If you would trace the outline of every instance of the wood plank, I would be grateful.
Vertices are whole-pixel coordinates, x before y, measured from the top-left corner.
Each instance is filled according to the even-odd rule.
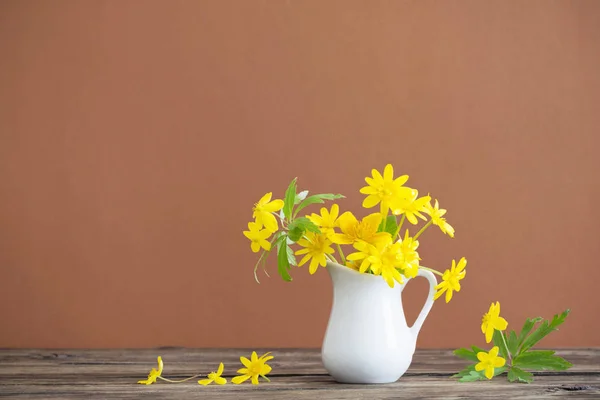
[[[119,366],[118,375],[139,376],[156,364],[156,356],[161,355],[165,364],[165,375],[174,377],[214,370],[220,362],[224,362],[227,370],[237,370],[240,355],[248,356],[252,350],[248,349],[200,349],[178,348],[159,348],[157,349],[123,349],[67,350],[11,349],[0,350],[0,376],[11,376],[17,374],[34,374],[38,375],[53,374],[56,368],[67,374],[110,374],[114,369],[107,366]],[[327,371],[323,368],[319,349],[256,349],[259,354],[272,350],[276,358],[270,363],[277,374],[299,374],[326,375]],[[457,372],[465,366],[466,362],[453,355],[451,350],[418,349],[414,355],[412,364],[407,373],[414,374],[422,373],[448,375]],[[575,365],[568,372],[600,372],[600,349],[563,349],[557,351],[557,355],[564,357]]]
[[[156,349],[72,350],[0,349],[0,397],[61,399],[84,398],[95,399],[166,398],[281,399],[301,399],[305,398],[334,399],[378,398],[451,399],[455,398],[524,399],[600,398],[600,349],[564,349],[556,352],[574,363],[574,368],[565,372],[549,372],[536,374],[536,381],[529,385],[507,383],[505,377],[488,382],[459,383],[448,377],[464,366],[465,362],[453,356],[450,350],[417,350],[410,369],[398,382],[385,385],[348,385],[334,382],[321,365],[319,349],[274,349],[272,382],[254,386],[249,384],[202,387],[194,381],[178,384],[160,383],[148,386],[136,384],[137,380],[145,378],[148,370],[155,365],[157,355],[162,355],[165,361],[164,376],[178,379],[200,372],[205,374],[215,369],[221,360],[226,364],[225,376],[231,377],[239,367],[239,355],[248,355],[251,351],[247,349],[208,349],[162,348]],[[267,351],[259,348],[258,353]]]
[[[18,398],[43,398],[52,399],[85,398],[97,399],[104,398],[126,399],[133,398],[172,398],[185,399],[192,398],[247,399],[252,398],[271,399],[316,398],[320,399],[395,398],[427,399],[480,398],[492,399],[585,398],[600,398],[600,381],[598,376],[574,375],[576,376],[538,376],[533,384],[511,384],[502,379],[487,382],[461,383],[445,378],[425,376],[415,376],[404,378],[395,383],[383,385],[352,385],[335,383],[329,376],[291,376],[273,377],[272,382],[254,386],[250,384],[202,387],[196,383],[140,385],[121,377],[105,380],[99,377],[83,379],[77,376],[60,377],[56,380],[51,378],[17,380],[0,386],[0,395]]]

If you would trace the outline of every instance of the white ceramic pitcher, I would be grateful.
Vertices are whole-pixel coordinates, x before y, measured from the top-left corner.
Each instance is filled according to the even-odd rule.
[[[346,383],[385,383],[394,382],[402,376],[410,365],[415,348],[417,336],[433,304],[433,298],[437,282],[433,273],[420,269],[418,275],[424,277],[430,282],[430,290],[424,306],[412,327],[407,326],[402,304],[401,293],[408,280],[401,285],[397,283],[391,289],[381,276],[360,273],[347,267],[329,261],[326,267],[332,279],[334,296],[332,308],[322,348],[322,361],[327,371],[336,381]]]

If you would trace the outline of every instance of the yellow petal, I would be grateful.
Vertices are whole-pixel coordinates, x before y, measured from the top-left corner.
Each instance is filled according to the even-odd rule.
[[[316,272],[319,265],[319,262],[316,257],[313,257],[311,260],[309,267],[309,271],[311,275],[315,273]]]
[[[507,321],[502,317],[498,317],[498,318],[495,322],[495,328],[502,331],[503,330],[507,329],[507,325],[508,325]]]
[[[363,187],[358,191],[362,194],[373,195],[378,193],[378,190],[375,188],[371,186],[364,186],[366,187]]]
[[[382,181],[383,179],[382,175],[376,169],[372,169],[372,173],[373,179],[375,179],[377,181]]]
[[[242,356],[240,359],[241,363],[247,368],[251,368],[251,361],[247,358]]]
[[[260,199],[258,203],[262,205],[266,204],[267,203],[271,200],[272,194],[272,192],[268,192],[270,193],[267,193]]]
[[[504,366],[506,362],[506,360],[505,359],[501,357],[497,357],[494,361],[494,367],[498,368]]]
[[[265,240],[261,240],[260,243],[260,245],[264,250],[269,251],[271,248],[271,243],[269,241]]]
[[[215,383],[219,385],[223,385],[227,383],[227,380],[224,378],[219,376],[215,378]]]
[[[335,233],[329,236],[329,237],[332,242],[338,244],[351,244],[355,241],[347,235],[338,233]]]
[[[224,364],[221,362],[219,366],[217,371],[217,375],[219,376],[223,373],[224,369]]]
[[[302,266],[303,265],[310,259],[311,259],[311,255],[309,254],[308,254],[304,256],[298,264],[298,266]]]
[[[270,231],[271,232],[276,232],[278,228],[276,217],[272,214],[266,212],[262,212],[264,213],[261,213],[262,221],[266,229]]]
[[[253,363],[258,361],[258,357],[256,351],[253,351],[251,356],[251,360]]]
[[[378,196],[374,195],[370,195],[366,197],[363,202],[362,205],[364,208],[371,208],[375,206],[380,202],[380,198]]]
[[[211,379],[203,379],[198,381],[199,384],[205,386],[213,382],[213,380]]]
[[[160,356],[157,357],[158,367],[157,376],[160,376],[163,370],[163,364],[162,357]]]
[[[251,245],[251,250],[255,253],[259,252],[261,247],[259,243],[257,242],[252,242]]]
[[[387,164],[384,169],[384,172],[383,177],[385,181],[393,181],[393,167],[391,164]]]
[[[265,375],[269,374],[272,370],[272,367],[266,364],[264,364],[261,369],[260,374],[261,375]]]
[[[232,378],[231,381],[232,383],[236,384],[240,384],[244,382],[245,381],[251,377],[248,375],[240,375],[242,376],[237,376]]]
[[[447,304],[448,303],[450,302],[452,298],[452,294],[453,290],[452,289],[448,289],[446,292],[445,300]]]
[[[491,366],[487,366],[485,370],[485,374],[486,378],[491,379],[493,378],[494,374],[494,368]]]
[[[258,385],[259,383],[258,379],[258,375],[253,375],[251,381],[253,385]]]
[[[272,201],[268,203],[263,206],[263,210],[270,212],[273,212],[278,211],[283,208],[284,204],[283,200],[278,199]]]

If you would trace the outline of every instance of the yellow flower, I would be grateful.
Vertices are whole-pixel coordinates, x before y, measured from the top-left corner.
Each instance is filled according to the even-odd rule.
[[[432,223],[440,228],[443,233],[453,238],[455,231],[453,227],[449,224],[443,216],[448,212],[444,209],[439,209],[439,204],[437,198],[435,201],[435,206],[432,206],[430,202],[427,203],[424,210],[431,218]]]
[[[223,373],[224,368],[224,364],[221,362],[219,366],[217,371],[215,373],[214,371],[208,374],[207,379],[203,379],[198,381],[198,383],[205,386],[213,382],[214,382],[219,385],[223,385],[227,383],[227,380],[220,375]]]
[[[488,353],[484,352],[478,352],[477,357],[480,362],[475,365],[475,370],[480,371],[485,370],[485,375],[488,379],[492,379],[494,375],[494,368],[499,368],[505,365],[505,359],[501,357],[498,357],[499,350],[498,346],[494,346]]]
[[[260,383],[258,380],[259,376],[269,381],[270,381],[266,376],[272,369],[266,362],[274,358],[267,353],[260,357],[259,358],[254,350],[249,361],[248,358],[241,356],[240,360],[245,367],[240,369],[237,372],[243,375],[232,378],[232,383],[239,384],[251,378],[251,382],[256,385]]]
[[[452,260],[452,265],[451,269],[445,271],[442,277],[442,282],[436,286],[437,291],[433,299],[436,300],[445,292],[446,292],[445,300],[447,304],[451,300],[453,291],[459,292],[461,288],[459,281],[465,277],[466,273],[465,268],[467,264],[467,260],[463,256],[459,262],[457,266],[455,260]]]
[[[360,193],[368,195],[363,202],[363,207],[367,208],[371,208],[380,203],[380,213],[386,216],[390,208],[392,202],[401,198],[407,197],[411,190],[402,186],[408,179],[407,174],[394,179],[393,174],[393,168],[391,164],[387,164],[384,169],[383,177],[379,171],[372,169],[372,177],[366,177],[365,180],[368,185],[360,189]]]
[[[403,262],[401,266],[404,275],[408,278],[413,278],[417,276],[418,272],[420,257],[417,251],[416,251],[419,246],[419,242],[411,237],[409,237],[409,232],[407,228],[404,239],[400,243],[400,250],[402,254],[403,258]]]
[[[141,384],[149,385],[155,383],[157,379],[161,376],[163,369],[163,362],[161,356],[158,356],[157,360],[158,362],[158,370],[152,368],[148,375],[148,378],[145,380],[141,380],[136,383]]]
[[[307,217],[315,224],[320,228],[321,233],[325,234],[331,240],[331,236],[335,233],[334,230],[335,227],[339,227],[338,214],[339,216],[339,207],[336,203],[331,206],[331,211],[329,211],[324,207],[320,209],[321,215],[316,214],[314,213]]]
[[[418,191],[415,189],[410,189],[410,192],[408,196],[395,200],[391,205],[393,215],[399,215],[404,214],[409,222],[415,226],[418,222],[416,216],[426,221],[426,217],[420,212],[426,212],[426,205],[431,200],[430,196],[424,196],[418,199]]]
[[[355,216],[350,212],[345,212],[338,219],[340,229],[342,233],[333,233],[330,238],[333,243],[340,244],[353,244],[359,241],[363,241],[375,245],[379,242],[383,241],[384,242],[391,238],[391,235],[387,232],[377,232],[379,226],[382,220],[382,215],[379,213],[374,213],[365,217],[359,222]]]
[[[359,272],[364,273],[369,270],[375,275],[382,275],[383,279],[387,282],[390,287],[394,287],[394,280],[402,285],[403,281],[402,276],[397,268],[402,262],[401,243],[396,243],[392,244],[392,240],[390,236],[386,241],[381,241],[375,246],[365,242],[361,241],[354,244],[355,249],[360,251],[348,255],[347,259],[354,263],[362,260],[359,268]]]
[[[485,334],[486,342],[487,343],[491,342],[493,335],[495,329],[501,331],[506,329],[508,324],[506,320],[500,316],[500,303],[496,302],[491,304],[488,312],[483,316],[481,328],[483,333]]]
[[[366,242],[361,241],[354,243],[354,248],[359,252],[352,253],[347,256],[347,260],[356,262],[357,264],[360,260],[359,272],[364,273],[370,270],[374,275],[379,275],[381,271],[381,253],[382,247],[387,245],[386,244],[378,243],[379,248]]]
[[[311,232],[307,232],[303,235],[306,236],[296,243],[304,248],[296,251],[295,254],[298,255],[306,254],[299,263],[298,265],[301,266],[309,260],[311,260],[309,268],[310,275],[316,272],[319,265],[324,267],[326,264],[326,254],[331,254],[335,251],[330,247],[332,243],[324,234],[316,234]]]
[[[253,207],[253,217],[260,228],[264,227],[272,233],[278,230],[278,226],[277,221],[273,213],[282,209],[285,201],[278,199],[271,201],[272,193],[271,191],[262,197]]]
[[[271,247],[271,243],[266,240],[271,234],[267,229],[259,229],[262,227],[257,223],[251,221],[248,225],[249,231],[243,231],[243,233],[247,238],[251,240],[251,248],[254,253],[259,252],[262,247],[265,250],[269,251]]]

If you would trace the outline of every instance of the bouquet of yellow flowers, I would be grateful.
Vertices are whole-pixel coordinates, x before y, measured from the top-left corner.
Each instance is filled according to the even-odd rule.
[[[454,237],[455,230],[445,219],[446,210],[440,209],[438,199],[432,204],[430,195],[419,197],[418,190],[405,186],[409,176],[405,175],[394,178],[393,165],[387,164],[382,173],[373,168],[372,176],[365,178],[367,185],[359,190],[365,197],[362,206],[369,209],[379,206],[379,211],[369,214],[360,220],[349,211],[340,214],[339,204],[332,204],[329,210],[324,206],[318,214],[314,213],[300,216],[300,212],[310,205],[343,198],[342,194],[317,194],[309,196],[307,191],[297,192],[297,179],[292,180],[285,193],[284,200],[278,199],[273,200],[271,191],[264,195],[253,207],[253,222],[248,223],[248,230],[242,233],[251,241],[252,252],[262,251],[253,271],[258,282],[256,272],[260,264],[264,266],[267,258],[273,248],[277,249],[278,272],[284,280],[291,281],[290,266],[301,266],[309,262],[309,273],[314,274],[320,266],[325,267],[328,260],[367,274],[379,275],[393,288],[394,282],[403,283],[403,279],[416,277],[419,269],[428,270],[442,277],[442,282],[437,286],[436,299],[445,293],[446,302],[450,301],[454,292],[460,291],[460,281],[465,277],[467,260],[463,257],[458,263],[453,259],[452,267],[443,273],[421,265],[418,250],[420,236],[432,225],[438,226],[441,231],[450,237]],[[413,236],[407,228],[402,236],[402,229],[405,223],[417,227],[420,219],[423,223]],[[352,246],[352,252],[346,256],[342,246]],[[303,256],[298,263],[295,256]],[[295,252],[291,246],[300,246]]]

